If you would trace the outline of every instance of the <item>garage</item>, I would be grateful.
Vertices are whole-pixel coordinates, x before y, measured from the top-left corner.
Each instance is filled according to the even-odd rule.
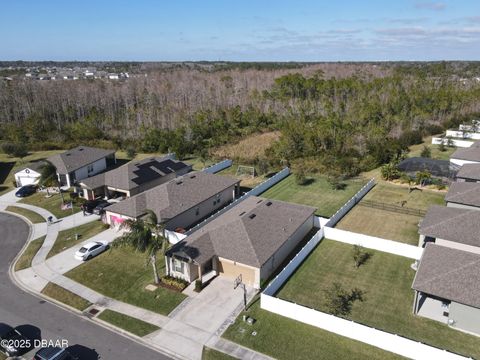
[[[21,170],[15,173],[15,181],[17,186],[19,187],[38,183],[40,176],[41,176],[39,166],[40,168],[41,164],[35,164],[35,166],[32,165]]]
[[[218,271],[221,276],[227,277],[232,279],[232,281],[240,275],[242,276],[242,282],[247,285],[254,286],[255,282],[255,278],[256,274],[259,270],[242,264],[225,259],[218,259]]]

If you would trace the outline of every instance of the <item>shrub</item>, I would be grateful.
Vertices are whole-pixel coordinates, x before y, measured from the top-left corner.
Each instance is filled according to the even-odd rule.
[[[444,130],[443,127],[435,124],[430,124],[425,127],[425,131],[428,135],[432,135],[441,134],[443,131]]]
[[[295,180],[298,185],[305,185],[307,181],[307,179],[305,173],[305,169],[302,167],[304,166],[299,166],[295,172]]]
[[[372,255],[369,251],[365,251],[363,247],[359,245],[354,245],[353,250],[353,258],[355,263],[355,267],[358,268],[366,262]]]
[[[339,283],[335,282],[329,289],[325,290],[324,297],[325,295],[325,305],[331,314],[336,315],[348,315],[351,311],[352,305],[356,300],[363,301],[364,299],[364,292],[357,288],[348,291],[342,287]]]
[[[420,155],[425,158],[430,158],[431,156],[431,152],[430,148],[424,145]]]
[[[402,133],[398,139],[399,142],[402,148],[406,148],[410,146],[411,145],[421,144],[423,141],[421,132],[416,130],[412,130],[410,131],[406,131]]]
[[[13,143],[5,143],[1,145],[2,152],[3,152],[9,156],[22,158],[28,155],[28,151],[27,147],[23,144]]]
[[[202,280],[198,279],[195,282],[195,286],[194,290],[197,292],[199,292],[203,289],[203,285]]]
[[[133,159],[136,155],[136,151],[134,147],[130,146],[126,149],[126,154],[128,158]]]
[[[391,180],[398,178],[400,176],[400,172],[397,167],[397,163],[393,161],[387,164],[386,164],[381,167],[381,175],[383,179],[388,181]]]
[[[446,151],[446,147],[443,141],[443,139],[438,146],[439,151],[443,152]]]
[[[165,284],[176,288],[181,291],[182,290],[184,289],[188,286],[188,282],[182,279],[180,279],[170,276],[164,276],[161,278],[161,282]]]

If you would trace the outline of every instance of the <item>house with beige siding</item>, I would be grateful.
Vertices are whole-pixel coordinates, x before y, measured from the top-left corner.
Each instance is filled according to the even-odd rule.
[[[412,286],[415,292],[413,310],[414,314],[442,322],[456,329],[480,336],[480,279],[480,254],[474,253],[430,243],[427,244],[420,260]]]
[[[166,182],[174,178],[185,174],[191,171],[192,166],[176,160],[171,155],[163,157],[154,157],[148,158],[138,161],[132,161],[119,167],[82,180],[79,183],[82,189],[82,195],[85,199],[90,200],[100,197],[105,197],[109,198],[116,197],[130,197]]]
[[[146,215],[148,210],[152,210],[160,222],[164,223],[167,230],[178,231],[189,228],[233,201],[239,193],[239,180],[224,176],[198,171],[179,176],[145,191],[110,206],[106,210],[104,221],[114,227],[118,227],[127,219],[137,219]]]
[[[191,282],[203,278],[211,273],[232,279],[241,278],[243,283],[258,289],[264,280],[268,279],[293,250],[314,227],[314,213],[316,208],[251,196],[213,220],[171,248],[166,255],[166,268],[169,275]]]

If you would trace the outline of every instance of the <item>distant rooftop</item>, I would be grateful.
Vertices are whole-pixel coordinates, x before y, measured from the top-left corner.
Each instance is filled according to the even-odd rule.
[[[472,182],[455,182],[450,185],[449,190],[445,197],[445,201],[461,204],[473,206],[480,207],[480,183]]]
[[[112,155],[116,152],[113,150],[109,150],[84,146],[78,146],[78,147],[68,150],[63,153],[54,155],[47,159],[57,168],[58,173],[65,174],[77,170],[94,162],[110,155]]]
[[[475,141],[470,147],[466,148],[460,148],[455,151],[450,157],[452,159],[457,159],[471,161],[476,161],[480,162],[480,141]]]
[[[469,164],[464,164],[460,169],[457,174],[457,178],[461,178],[475,180],[480,181],[480,162],[479,164],[473,163]]]

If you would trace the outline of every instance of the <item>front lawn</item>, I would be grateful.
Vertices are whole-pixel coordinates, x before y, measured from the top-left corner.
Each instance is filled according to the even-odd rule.
[[[410,267],[413,260],[399,256],[372,250],[368,250],[372,256],[365,264],[355,269],[353,257],[353,246],[330,240],[323,240],[291,277],[280,291],[278,297],[325,312],[330,312],[325,302],[325,291],[330,288],[335,282],[340,284],[347,291],[357,288],[365,292],[363,301],[358,300],[354,302],[350,314],[345,315],[346,318],[357,322],[434,346],[476,358],[480,358],[480,338],[457,331],[439,322],[413,315],[412,311],[414,292],[411,287],[415,273]]]
[[[89,307],[91,304],[89,301],[61,287],[53,283],[48,283],[44,289],[42,290],[42,294],[46,295],[61,302],[79,310],[82,311]]]
[[[343,182],[346,186],[341,190],[334,190],[328,182],[326,178],[319,176],[309,176],[309,182],[305,185],[299,185],[295,182],[295,175],[291,175],[286,178],[265,192],[261,194],[262,197],[313,206],[318,208],[316,214],[325,217],[330,217],[367,183],[365,180],[360,178],[347,180]]]
[[[350,231],[416,245],[418,244],[418,224],[423,217],[420,216],[405,214],[364,206],[367,202],[359,203],[338,223],[337,228]],[[444,194],[437,192],[426,190],[415,190],[410,193],[408,187],[401,186],[384,183],[380,183],[375,186],[362,200],[372,201],[376,203],[389,204],[401,207],[417,209],[425,212],[431,205],[444,205]]]
[[[242,345],[280,360],[305,360],[318,359],[329,360],[346,359],[385,360],[402,359],[402,357],[366,344],[344,337],[326,331],[261,309],[257,300],[247,311],[240,314],[233,325],[229,327],[223,336],[228,339]],[[247,324],[241,319],[244,314],[254,318],[256,322],[252,325]],[[252,335],[252,331],[256,331],[256,336]]]
[[[46,192],[38,192],[34,194],[27,197],[23,198],[20,202],[40,207],[45,209],[49,211],[58,218],[61,218],[72,215],[72,209],[61,210],[62,200],[60,194],[56,193],[50,195],[52,196],[46,197]],[[70,197],[68,193],[63,193],[64,199],[66,204],[71,201]],[[73,207],[73,213],[79,212],[80,210],[79,206],[75,205]]]
[[[31,222],[34,224],[41,223],[45,222],[46,221],[42,216],[35,212],[21,207],[15,206],[9,206],[4,210],[11,212],[21,215],[25,217]]]
[[[153,282],[153,271],[151,266],[146,264],[146,258],[145,254],[135,252],[128,248],[113,248],[105,253],[79,266],[66,274],[68,277],[109,297],[165,315],[169,313],[187,297],[181,293],[175,292],[165,288],[159,288],[152,292],[145,290],[145,286]],[[165,274],[165,269],[164,260],[162,256],[158,256],[158,270],[160,274]]]
[[[98,317],[100,319],[125,330],[140,337],[144,336],[160,329],[160,328],[156,326],[143,321],[120,313],[107,309],[100,313]]]
[[[44,241],[46,236],[43,236],[30,242],[25,250],[19,258],[15,265],[15,266],[14,270],[17,271],[31,267],[31,263],[34,257],[43,244]]]
[[[229,360],[236,359],[236,358],[224,353],[211,348],[205,347],[203,349],[202,356],[202,360]]]
[[[47,259],[61,252],[86,240],[106,230],[104,223],[99,220],[96,220],[70,229],[59,231],[58,236],[53,246],[47,256]],[[79,236],[77,240],[75,238],[75,234],[78,234]]]

